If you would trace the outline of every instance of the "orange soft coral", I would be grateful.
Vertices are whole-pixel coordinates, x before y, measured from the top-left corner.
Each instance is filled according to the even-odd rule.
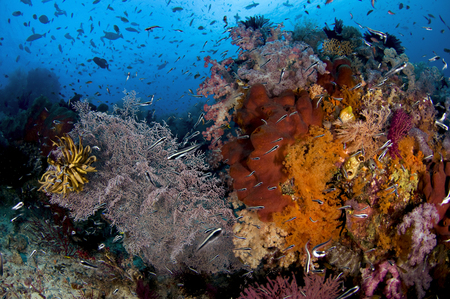
[[[286,208],[282,213],[274,213],[273,218],[278,226],[290,233],[286,238],[286,244],[295,245],[295,249],[301,251],[309,239],[311,245],[316,245],[331,238],[336,240],[339,236],[338,221],[340,213],[337,209],[341,202],[337,197],[338,192],[331,189],[326,185],[339,170],[337,164],[342,163],[344,155],[342,145],[334,142],[331,133],[323,128],[311,127],[310,132],[310,137],[289,148],[285,164],[289,177],[293,177],[295,193],[295,204]]]
[[[297,195],[303,200],[306,201],[314,199],[324,199],[323,191],[327,189],[326,184],[338,170],[335,163],[342,163],[345,155],[343,149],[342,144],[333,141],[333,136],[328,130],[316,127],[311,127],[309,137],[295,145],[289,148],[285,163],[289,176],[294,177]]]

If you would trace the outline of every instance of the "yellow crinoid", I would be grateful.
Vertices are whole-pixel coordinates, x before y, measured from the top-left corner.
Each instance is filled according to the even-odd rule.
[[[80,136],[78,148],[74,143],[72,139],[67,135],[64,137],[58,138],[59,142],[51,141],[61,150],[61,156],[56,159],[56,161],[48,157],[48,162],[50,166],[44,174],[39,182],[42,186],[38,190],[49,193],[62,194],[66,195],[66,194],[74,191],[79,192],[83,190],[84,184],[88,182],[86,176],[88,172],[96,172],[95,167],[89,166],[96,161],[96,156],[90,156],[91,152],[91,148],[87,146],[83,148]]]

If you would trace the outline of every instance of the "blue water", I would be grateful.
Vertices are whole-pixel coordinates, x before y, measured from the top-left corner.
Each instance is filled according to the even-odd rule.
[[[152,107],[160,117],[185,110],[200,100],[189,96],[188,89],[196,90],[203,77],[208,75],[209,68],[204,68],[203,57],[208,55],[221,61],[220,54],[227,49],[232,57],[237,58],[237,47],[230,44],[229,40],[217,41],[226,36],[223,19],[226,15],[230,26],[234,26],[238,16],[241,21],[247,17],[261,14],[275,23],[283,23],[286,30],[293,30],[296,23],[311,20],[321,27],[327,22],[330,26],[336,18],[342,19],[345,25],[358,27],[356,23],[397,36],[401,41],[411,62],[428,61],[435,53],[450,62],[450,55],[442,50],[450,47],[450,29],[440,20],[439,15],[450,26],[450,2],[443,0],[415,1],[399,1],[377,0],[373,9],[370,0],[335,0],[326,6],[324,0],[296,1],[284,2],[292,7],[284,5],[282,1],[258,1],[259,5],[249,9],[244,8],[252,1],[110,1],[102,0],[95,4],[91,1],[43,1],[32,0],[32,6],[15,1],[3,1],[0,15],[1,59],[0,90],[5,87],[13,74],[19,71],[26,74],[31,69],[41,67],[49,69],[56,74],[61,85],[60,98],[66,101],[77,92],[95,104],[120,102],[123,95],[122,90],[136,90],[144,100],[155,94],[155,101]],[[115,32],[114,25],[118,26],[123,37],[116,40],[100,39],[107,32]],[[95,57],[105,58],[109,63],[109,70],[100,68],[91,60]],[[25,42],[33,33],[46,35],[32,42]],[[55,16],[55,4],[68,15]],[[429,64],[440,69],[444,66],[440,59]],[[44,24],[38,20],[41,15],[47,16],[50,23]],[[149,33],[143,29],[151,26],[161,26]],[[20,49],[18,45],[27,46],[31,53]],[[136,29],[139,33],[127,31],[126,27]],[[448,77],[450,72],[447,68],[443,74]],[[184,9],[173,12],[174,7],[180,7]],[[20,11],[21,15],[13,16],[14,11]],[[74,40],[64,37],[68,32]],[[120,17],[126,18],[129,22],[125,22]],[[431,26],[432,30],[422,28]],[[166,64],[163,69],[157,67]],[[193,78],[198,72],[199,78]],[[430,25],[425,17],[431,20]],[[79,34],[78,29],[85,31]],[[401,2],[404,8],[399,8]]]

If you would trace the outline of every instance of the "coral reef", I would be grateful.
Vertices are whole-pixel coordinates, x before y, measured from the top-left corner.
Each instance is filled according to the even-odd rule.
[[[236,51],[234,56],[227,57],[228,50],[210,50],[203,61],[208,73],[193,96],[204,99],[186,116],[173,114],[164,122],[156,123],[155,110],[141,111],[142,103],[135,92],[126,92],[123,106],[100,105],[97,111],[77,93],[69,102],[52,103],[42,96],[34,100],[32,90],[6,94],[19,100],[1,112],[0,153],[7,157],[0,167],[1,227],[5,237],[0,236],[0,266],[3,273],[0,295],[6,298],[106,297],[156,297],[155,287],[165,288],[163,298],[199,297],[240,298],[348,298],[360,290],[359,298],[444,298],[450,279],[450,160],[450,95],[447,80],[439,69],[424,63],[411,63],[399,40],[392,35],[370,29],[363,39],[358,28],[344,26],[342,21],[335,19],[334,29],[318,27],[306,20],[292,32],[285,31],[282,23],[274,25],[261,15],[241,21],[236,13],[237,26],[229,28],[226,17],[224,30]],[[45,173],[40,164],[51,147],[51,139],[55,148],[48,157],[49,167]],[[65,272],[70,272],[65,279],[55,279]]]

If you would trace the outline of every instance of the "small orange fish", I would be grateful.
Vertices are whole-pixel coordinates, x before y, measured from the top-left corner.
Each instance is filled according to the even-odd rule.
[[[375,0],[371,0],[372,7],[375,8],[374,6]]]
[[[325,4],[328,4],[333,2],[333,0],[327,0]]]
[[[395,15],[395,13],[390,10],[388,10],[388,14],[393,15]]]
[[[94,82],[91,81],[87,81],[86,84],[90,84]]]

